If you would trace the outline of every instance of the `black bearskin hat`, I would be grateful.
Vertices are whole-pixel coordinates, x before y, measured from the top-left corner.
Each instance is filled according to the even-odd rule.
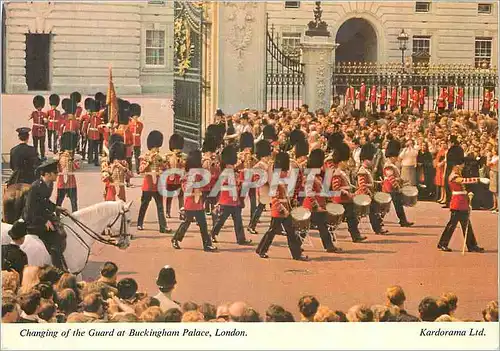
[[[101,92],[99,92],[95,94],[94,99],[102,105],[105,105],[106,103],[106,96]]]
[[[338,163],[344,161],[348,161],[350,157],[350,151],[349,146],[345,143],[343,142],[339,144],[333,149],[333,156],[332,154],[333,162],[334,163]]]
[[[38,95],[33,98],[33,104],[35,108],[43,108],[45,105],[45,98],[43,96],[39,95]]]
[[[221,158],[222,162],[226,165],[235,165],[237,162],[237,152],[236,148],[232,145],[227,145],[223,150],[221,154]]]
[[[450,166],[453,166],[462,164],[465,162],[463,149],[459,146],[457,145],[453,145],[449,150],[447,156],[447,161]]]
[[[122,141],[118,141],[114,143],[110,146],[109,153],[109,161],[112,162],[115,160],[125,160],[126,156],[125,149],[125,145]]]
[[[58,106],[60,102],[60,98],[59,95],[55,94],[51,94],[49,97],[49,102],[50,106]]]
[[[140,105],[136,103],[132,103],[130,106],[130,115],[132,116],[136,116],[140,117],[141,115],[141,107]]]
[[[216,148],[223,143],[223,139],[225,132],[225,126],[222,124],[212,124],[207,127],[206,133],[206,137],[211,136],[212,136],[215,141],[216,147]]]
[[[73,100],[66,98],[64,100],[63,98],[61,105],[66,114],[75,114],[77,106],[75,102]]]
[[[108,145],[110,145],[110,146],[117,142],[124,142],[124,139],[122,135],[114,133],[115,134],[111,134],[108,140]]]
[[[279,152],[276,156],[274,166],[275,169],[278,169],[282,171],[289,171],[290,167],[290,157],[288,153],[286,152]]]
[[[299,157],[306,156],[309,154],[309,144],[307,140],[305,139],[304,139],[300,141],[295,145],[295,157]]]
[[[246,148],[252,148],[253,151],[254,143],[254,138],[252,133],[248,132],[245,132],[241,134],[240,139],[240,150],[242,150]]]
[[[67,131],[69,132],[65,132],[62,134],[60,144],[61,142],[61,150],[64,151],[73,151],[76,149],[78,141],[78,137],[76,133],[75,132]]]
[[[343,133],[339,132],[333,132],[328,138],[328,148],[329,150],[333,150],[339,145],[342,143],[343,143],[344,137]]]
[[[118,99],[118,121],[120,125],[126,125],[129,123],[130,119],[130,104],[127,100]]]
[[[299,142],[306,139],[304,132],[303,132],[299,129],[295,129],[290,133],[289,140],[289,144],[291,147],[295,146]]]
[[[84,102],[84,106],[86,111],[90,112],[94,112],[96,111],[96,107],[95,100],[92,98],[86,98]]]
[[[203,143],[202,148],[202,152],[214,152],[216,151],[218,146],[217,142],[216,137],[210,134],[206,134]]]
[[[169,149],[172,151],[176,149],[181,150],[184,148],[184,138],[182,135],[175,133],[170,137],[169,142]]]
[[[70,98],[73,102],[77,104],[81,102],[81,98],[82,98],[80,93],[75,91],[70,94]]]
[[[267,156],[270,156],[272,152],[272,150],[270,142],[267,140],[261,140],[256,144],[255,148],[256,148],[255,152],[258,159],[259,158],[260,159]]]
[[[360,153],[360,161],[369,160],[373,160],[373,158],[376,152],[376,147],[371,143],[366,143],[366,144],[362,146]]]
[[[187,156],[185,168],[186,172],[187,171],[194,168],[202,168],[202,154],[200,150],[191,150]]]
[[[388,157],[398,157],[400,152],[401,146],[400,142],[396,140],[390,140],[387,145],[387,147],[385,152],[385,156]]]
[[[322,168],[324,164],[325,156],[324,151],[320,149],[316,149],[312,150],[309,156],[307,164],[307,168],[313,169],[317,169]]]
[[[160,148],[163,144],[163,139],[164,139],[163,135],[160,131],[156,130],[152,130],[148,135],[147,140],[147,147],[150,151],[153,148]]]
[[[275,130],[274,126],[270,125],[266,125],[263,129],[263,135],[264,139],[269,140],[273,140],[273,141],[277,140],[276,130]]]

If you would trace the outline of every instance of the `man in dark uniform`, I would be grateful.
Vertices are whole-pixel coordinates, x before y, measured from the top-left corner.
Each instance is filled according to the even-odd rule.
[[[40,174],[40,178],[33,183],[26,197],[26,204],[24,208],[23,217],[26,223],[28,231],[37,235],[44,243],[52,259],[53,265],[61,269],[65,269],[65,263],[63,255],[63,250],[64,240],[62,235],[63,231],[59,224],[59,220],[56,214],[67,214],[66,210],[55,205],[50,199],[54,186],[53,182],[57,179],[58,173],[58,161],[51,159],[46,161],[36,169]]]
[[[35,148],[27,144],[29,138],[30,128],[23,127],[17,129],[18,135],[20,142],[17,146],[13,147],[10,151],[10,166],[13,172],[7,183],[7,185],[22,183],[30,184],[34,182],[36,178],[35,175],[35,168],[39,165],[40,161]]]
[[[26,223],[21,219],[20,219],[14,223],[12,227],[8,232],[8,234],[12,239],[11,243],[2,246],[2,270],[13,270],[17,272],[20,277],[20,281],[22,281],[22,274],[25,266],[28,265],[28,260],[27,256],[25,252],[21,250],[20,246],[24,243],[24,239],[27,231],[26,227]]]

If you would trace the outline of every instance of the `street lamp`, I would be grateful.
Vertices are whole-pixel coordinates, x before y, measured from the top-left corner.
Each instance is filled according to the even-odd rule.
[[[402,54],[402,66],[404,70],[404,52],[406,51],[407,47],[407,43],[409,39],[409,37],[407,33],[406,33],[403,28],[400,34],[399,34],[397,38],[399,42],[399,49],[401,50]]]

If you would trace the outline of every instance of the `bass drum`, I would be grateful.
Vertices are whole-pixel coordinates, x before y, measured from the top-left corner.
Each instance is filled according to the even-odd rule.
[[[417,187],[413,186],[404,186],[401,191],[402,195],[402,200],[403,206],[408,207],[413,207],[417,204],[418,200],[418,191]]]
[[[375,211],[383,215],[389,213],[391,205],[392,199],[390,194],[389,193],[379,192],[375,193],[375,194],[373,199],[375,203]]]
[[[354,206],[354,210],[357,217],[360,218],[368,216],[370,212],[371,198],[369,195],[359,194],[360,195],[355,195],[353,199]]]
[[[307,208],[303,207],[297,207],[293,209],[292,210],[290,214],[292,219],[293,228],[298,231],[307,231],[310,227],[311,217],[311,213]]]
[[[334,203],[328,203],[326,206],[327,220],[327,224],[330,226],[337,226],[341,224],[343,220],[344,214],[344,208],[342,205]]]

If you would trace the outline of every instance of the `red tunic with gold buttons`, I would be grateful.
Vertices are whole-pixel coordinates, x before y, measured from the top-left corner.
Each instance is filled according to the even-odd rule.
[[[397,104],[397,88],[395,87],[394,86],[391,92],[390,105],[391,107],[395,107]]]
[[[468,194],[465,188],[464,184],[471,184],[479,182],[479,178],[463,178],[459,175],[453,172],[449,175],[449,182],[448,182],[451,193],[450,210],[461,211],[469,211],[469,201]],[[458,177],[462,179],[460,183],[456,181]]]
[[[373,178],[369,170],[367,169],[363,166],[362,165],[358,171],[357,177],[357,181],[358,187],[356,194],[360,194],[372,196],[372,191],[374,183]]]
[[[142,191],[148,191],[156,192],[158,184],[159,178],[164,170],[166,169],[166,160],[160,155],[159,150],[153,149],[140,156],[139,173],[144,174],[144,177],[142,187]]]
[[[186,191],[188,183],[188,179],[189,175],[186,174],[182,181],[182,188],[184,192],[184,209],[187,211],[199,211],[204,209],[204,203],[201,188],[191,188],[191,195],[186,195]],[[202,180],[202,176],[203,175],[199,174],[195,176],[195,182],[199,182]]]
[[[75,116],[78,118],[80,118],[81,114],[82,114],[83,110],[81,106],[77,106],[76,110],[75,111]]]
[[[237,192],[226,190],[221,190],[220,192],[219,201],[219,205],[237,207],[242,205],[241,200],[239,196],[241,188],[241,184],[244,178],[243,176],[243,172],[238,172],[234,171],[235,173],[235,183],[230,179],[225,179],[222,183],[222,185],[227,186],[235,187]],[[233,170],[232,168],[228,170]]]
[[[346,173],[339,168],[336,168],[333,175],[332,180],[332,190],[336,193],[333,197],[333,202],[341,204],[342,203],[348,203],[352,202],[351,185],[348,177]]]
[[[80,163],[76,156],[71,154],[72,153],[68,151],[64,151],[59,153],[58,158],[58,168],[57,185],[57,189],[77,188],[76,177],[73,172],[80,168]]]
[[[384,179],[382,185],[382,191],[388,193],[394,192],[399,190],[399,185],[400,173],[398,168],[389,160],[385,163],[383,171]]]
[[[88,127],[86,131],[87,137],[90,140],[100,140],[101,134],[99,130],[99,126],[102,124],[102,120],[99,114],[94,112],[90,114],[90,115]]]
[[[401,92],[400,103],[401,108],[403,108],[407,107],[408,103],[408,92],[406,88],[403,88]]]
[[[363,102],[366,101],[366,85],[364,84],[362,84],[360,88],[359,95],[359,100]]]
[[[302,206],[312,211],[321,211],[325,210],[326,202],[326,198],[323,196],[321,196],[323,179],[321,174],[317,174],[314,179],[312,186],[312,190],[313,194],[307,194],[308,191],[306,189],[306,196],[304,199]]]
[[[80,129],[80,122],[76,119],[73,117],[68,117],[62,124],[60,128],[60,135],[61,135],[65,132],[69,132],[67,131],[74,132],[78,132]]]
[[[286,184],[278,184],[276,191],[274,195],[271,200],[271,217],[276,218],[285,218],[289,215],[291,210],[289,201],[287,197],[287,192],[288,192]],[[287,177],[288,172],[281,172],[280,177],[283,178]]]
[[[46,135],[46,125],[47,115],[45,112],[36,110],[31,113],[31,117],[29,118],[33,120],[32,133],[33,137],[42,137]]]
[[[47,111],[47,116],[48,120],[47,129],[51,131],[58,131],[61,118],[61,114],[59,110],[55,109],[51,109]]]
[[[457,107],[458,109],[462,109],[464,105],[464,89],[462,88],[458,88],[457,98],[456,101]]]
[[[129,124],[129,129],[132,134],[133,142],[133,147],[140,147],[141,145],[141,136],[143,129],[143,123],[137,119],[132,119]]]
[[[376,103],[377,95],[376,87],[377,86],[373,85],[370,90],[370,102],[372,103]]]
[[[380,105],[384,105],[386,104],[387,92],[387,88],[385,87],[383,87],[381,91],[381,93],[379,99],[379,103]]]

